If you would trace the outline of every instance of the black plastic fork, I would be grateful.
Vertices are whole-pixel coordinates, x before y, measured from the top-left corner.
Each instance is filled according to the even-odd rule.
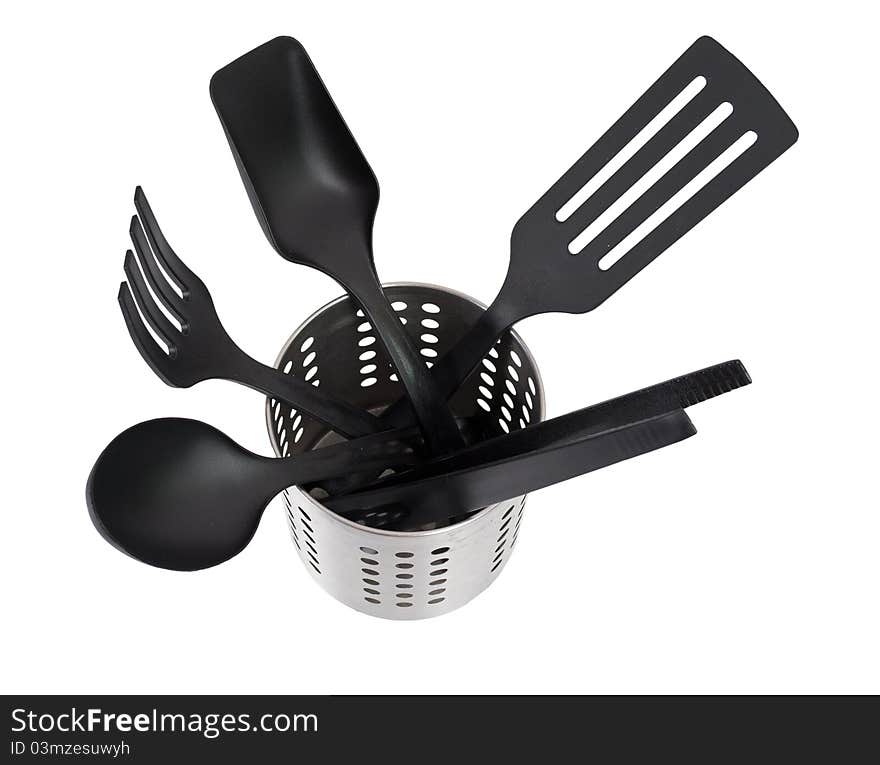
[[[225,379],[237,382],[281,400],[312,416],[346,437],[357,437],[386,430],[378,418],[305,382],[255,360],[238,347],[221,324],[208,289],[199,277],[188,268],[172,249],[161,230],[142,189],[137,186],[134,202],[138,215],[131,217],[130,234],[134,249],[126,252],[124,266],[127,281],[120,285],[118,299],[130,336],[141,355],[158,377],[171,387],[186,388],[206,379]],[[175,326],[156,303],[153,294],[181,326]],[[144,321],[168,347],[167,351],[158,344],[148,331]]]

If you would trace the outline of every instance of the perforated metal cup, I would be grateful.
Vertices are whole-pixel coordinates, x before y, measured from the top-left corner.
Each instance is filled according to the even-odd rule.
[[[284,491],[290,533],[300,557],[313,579],[335,598],[358,611],[389,619],[418,619],[437,616],[464,605],[491,584],[504,568],[517,540],[526,499],[523,495],[485,508],[460,523],[412,532],[398,532],[358,525],[335,514],[298,486]],[[346,296],[319,308],[287,341],[275,364],[285,372],[303,379],[363,408],[379,413],[404,393],[383,347],[361,310]],[[470,418],[476,430],[488,437],[519,429],[544,417],[544,397],[540,374],[530,353],[515,331],[505,334],[449,402],[457,417]],[[478,318],[485,306],[460,293],[432,285],[403,283],[384,286],[386,294],[428,364],[448,350]],[[278,456],[291,456],[339,440],[324,425],[271,398],[267,402],[267,423],[273,447]]]

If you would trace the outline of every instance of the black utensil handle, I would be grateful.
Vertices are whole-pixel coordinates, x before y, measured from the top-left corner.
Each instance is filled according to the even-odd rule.
[[[510,314],[497,299],[480,317],[476,323],[470,327],[463,337],[443,356],[431,370],[431,378],[439,392],[446,400],[453,396],[463,382],[488,352],[501,334],[511,326],[519,318]]]
[[[379,433],[309,451],[292,458],[260,457],[263,472],[258,480],[270,498],[284,489],[296,485],[314,484],[330,476],[341,476],[356,470],[382,470],[390,464],[403,466],[417,464],[420,458],[411,443],[420,435],[416,427],[400,431]]]
[[[432,382],[430,372],[383,292],[374,272],[369,270],[369,275],[358,279],[359,290],[354,291],[345,286],[361,306],[386,348],[399,377],[407,392],[410,403],[420,426],[428,449],[434,454],[446,453],[463,445],[463,439],[445,402]]]
[[[684,409],[751,383],[751,379],[743,364],[736,359],[693,372],[572,412],[473,445],[446,457],[429,461],[360,489],[364,491],[387,488],[472,468],[478,465],[501,460],[583,439],[597,432],[662,415],[678,409]],[[351,489],[338,498],[343,498],[357,493],[358,489]]]
[[[274,398],[281,400],[300,411],[307,413],[342,435],[353,438],[387,430],[387,426],[376,416],[327,393],[298,378],[293,377],[276,368],[264,365],[243,352],[230,367],[229,375],[238,382]]]
[[[415,529],[429,523],[448,520],[451,515],[501,502],[681,441],[695,434],[696,429],[684,410],[676,410],[654,418],[623,424],[562,445],[527,453],[477,467],[383,489],[359,492],[351,496],[330,500],[326,503],[335,511],[354,520],[379,509],[406,509],[405,529]]]
[[[750,384],[752,380],[741,361],[732,360],[668,380],[519,430],[478,443],[445,458],[432,460],[401,473],[384,478],[367,486],[352,488],[350,482],[340,490],[333,482],[324,482],[323,487],[340,499],[362,491],[386,488],[471,468],[477,465],[500,460],[582,439],[599,431],[665,414],[671,411],[685,408]]]
[[[431,380],[439,396],[448,401],[492,347],[497,339],[520,318],[512,313],[501,301],[502,294],[480,317],[451,349],[441,357],[430,371]],[[406,399],[400,399],[383,412],[380,418],[386,427],[404,427],[410,423],[411,416]]]

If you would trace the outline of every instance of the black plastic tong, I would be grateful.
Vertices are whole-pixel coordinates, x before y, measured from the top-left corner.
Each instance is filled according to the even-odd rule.
[[[620,434],[586,445],[590,438],[599,433],[609,434],[637,422],[646,423],[749,384],[751,379],[741,361],[733,360],[688,374],[470,446],[455,454],[419,464],[361,489],[322,500],[330,508],[342,514],[357,512],[362,522],[402,530],[413,530],[429,523],[448,520],[452,509],[472,510],[562,481],[585,472],[590,460],[602,459],[604,464],[613,464],[612,454],[624,443],[632,444],[632,434]]]

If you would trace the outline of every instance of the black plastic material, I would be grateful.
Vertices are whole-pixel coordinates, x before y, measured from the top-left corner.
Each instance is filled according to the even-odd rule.
[[[564,480],[574,465],[569,461],[580,451],[558,452],[561,462],[557,469],[544,456],[521,460],[529,455],[548,454],[558,447],[579,442],[597,433],[610,432],[623,425],[647,420],[694,405],[751,383],[751,379],[741,361],[733,360],[688,374],[476,444],[448,457],[435,459],[376,482],[367,488],[322,501],[340,514],[356,508],[362,521],[371,525],[393,526],[393,530],[411,530],[432,521],[447,520],[450,506],[470,510]],[[507,465],[508,489],[501,490],[502,465]],[[514,493],[513,487],[526,487]],[[482,472],[492,464],[492,471]],[[372,523],[373,513],[378,522]]]
[[[380,468],[393,450],[395,462],[401,460],[396,448],[379,434],[335,445],[289,459],[267,458],[248,452],[215,428],[196,420],[169,418],[143,422],[118,435],[101,454],[91,472],[87,486],[87,502],[93,522],[101,534],[118,549],[148,564],[176,570],[195,570],[216,565],[236,555],[249,543],[270,500],[286,486],[346,472],[353,463],[364,469]],[[587,448],[579,442],[508,458],[499,468],[495,463],[473,467],[465,476],[471,490],[460,495],[472,503],[474,497],[504,490],[505,471],[518,464],[542,466],[539,477],[532,469],[509,481],[515,496],[526,474],[536,483],[555,475],[577,475],[677,441],[695,432],[683,411],[680,418],[648,423],[638,423],[589,437]],[[455,500],[464,482],[460,474],[454,477],[455,490],[445,495]],[[557,468],[549,470],[544,464],[549,453]],[[392,489],[390,496],[401,496],[407,488]],[[434,510],[448,515],[449,504]],[[485,490],[480,486],[481,476],[487,477]],[[419,509],[428,501],[422,496]],[[360,516],[358,509],[348,515]]]
[[[152,565],[179,570],[193,570],[218,564],[240,552],[253,536],[266,505],[281,490],[293,484],[308,484],[356,470],[381,470],[385,464],[417,464],[417,458],[405,442],[381,433],[316,450],[288,459],[267,458],[247,451],[216,429],[199,421],[169,418],[140,423],[117,436],[99,457],[88,480],[87,501],[93,522],[106,539],[125,553]],[[331,500],[331,507],[352,520],[374,525],[377,518],[407,527],[429,522],[445,522],[454,508],[466,511],[584,473],[685,438],[694,432],[689,420],[677,410],[748,383],[749,377],[739,362],[729,362],[470,447],[453,457],[426,462],[415,471],[380,482],[371,489]]]
[[[128,282],[121,283],[118,299],[131,338],[147,364],[165,382],[173,387],[188,387],[206,379],[223,379],[235,381],[284,401],[318,419],[341,434],[352,438],[384,430],[378,418],[305,382],[255,360],[237,346],[222,326],[207,287],[177,256],[162,233],[142,189],[137,187],[134,200],[138,215],[131,219],[130,232],[135,254],[130,250],[126,253],[124,267]],[[144,275],[152,291],[181,325],[180,330],[168,319],[153,299],[144,280]],[[138,314],[138,308],[145,319],[169,347],[169,352],[159,346],[147,330]],[[177,290],[170,285],[164,274],[173,280]]]
[[[396,465],[414,459],[407,446],[381,433],[316,450],[292,459],[267,458],[247,451],[212,426],[190,419],[168,418],[143,422],[121,433],[106,447],[91,471],[86,492],[90,516],[100,533],[117,548],[142,561],[160,567],[181,570],[195,570],[219,564],[241,551],[253,536],[266,505],[279,491],[295,483],[316,481],[328,476],[343,475],[355,466],[381,470],[391,459]]]
[[[395,517],[395,530],[415,530],[435,522],[447,522],[451,506],[464,511],[474,510],[554,484],[678,442],[696,433],[695,427],[682,409],[651,418],[596,431],[592,430],[548,447],[528,449],[504,458],[476,464],[460,469],[365,490],[349,497],[334,498],[326,502],[330,508],[342,514],[353,510],[369,519],[372,512],[384,518]]]
[[[492,305],[452,351],[443,356],[432,369],[432,379],[444,398],[451,396],[504,330],[526,317],[547,312],[585,313],[598,306],[797,141],[797,129],[775,99],[743,64],[711,37],[698,39],[650,88],[519,220],[512,231],[510,265],[504,284]],[[709,115],[726,101],[733,105],[733,112],[589,242],[577,255],[570,254],[569,244]],[[599,261],[749,130],[757,133],[757,141],[606,270],[599,268]],[[707,80],[704,89],[582,203],[564,222],[557,221],[556,213],[684,89],[700,75]],[[386,410],[382,419],[403,426],[409,416],[403,401]]]
[[[462,444],[454,419],[432,383],[429,372],[383,294],[373,263],[372,228],[379,197],[378,182],[302,45],[290,37],[279,37],[253,50],[213,74],[210,91],[253,208],[270,243],[287,260],[317,268],[341,283],[362,307],[390,354],[431,451],[447,451]]]

